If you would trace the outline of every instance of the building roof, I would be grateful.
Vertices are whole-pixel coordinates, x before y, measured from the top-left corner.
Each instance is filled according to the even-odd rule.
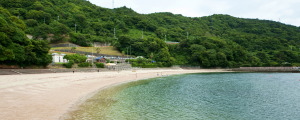
[[[65,56],[67,54],[64,54],[52,53],[52,56]]]
[[[86,57],[95,57],[97,56],[91,55],[86,55]]]
[[[96,60],[105,59],[104,57],[97,57]]]

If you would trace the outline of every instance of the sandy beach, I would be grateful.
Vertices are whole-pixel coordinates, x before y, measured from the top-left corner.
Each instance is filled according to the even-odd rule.
[[[216,69],[182,70],[184,69],[157,69],[155,70],[149,70],[123,71],[95,72],[79,73],[81,72],[69,73],[62,73],[40,74],[9,75],[4,75],[0,76],[0,118],[4,120],[58,120],[63,119],[63,115],[67,113],[75,106],[81,103],[92,95],[96,92],[102,89],[123,83],[138,80],[176,74],[193,73],[216,72],[226,72],[226,70]]]

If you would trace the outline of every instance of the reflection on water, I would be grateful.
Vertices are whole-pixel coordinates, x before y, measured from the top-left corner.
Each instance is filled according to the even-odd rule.
[[[193,120],[197,119],[212,120],[220,119],[231,120],[283,120],[290,119],[292,120],[300,118],[300,74],[286,73],[214,73],[212,74],[191,74],[159,78],[139,81],[125,84],[101,91],[81,106],[79,110],[72,113],[73,119],[84,120],[145,120],[149,119],[164,120]]]

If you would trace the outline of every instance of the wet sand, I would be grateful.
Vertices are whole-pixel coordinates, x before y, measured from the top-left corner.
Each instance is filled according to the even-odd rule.
[[[4,120],[56,120],[63,119],[63,115],[82,102],[98,91],[105,88],[127,82],[138,80],[163,76],[177,74],[193,73],[216,72],[227,72],[226,70],[218,69],[204,69],[194,70],[172,69],[158,69],[152,70],[148,70],[126,71],[121,71],[117,72],[115,71],[107,72],[73,73],[62,73],[40,74],[12,75],[4,75],[0,76],[0,118]]]

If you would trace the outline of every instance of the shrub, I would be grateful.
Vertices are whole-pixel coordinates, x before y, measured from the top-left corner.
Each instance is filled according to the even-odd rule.
[[[145,64],[141,67],[144,68],[154,68],[158,67],[157,64],[153,63],[147,63],[149,64]]]
[[[68,55],[64,56],[64,59],[71,60],[75,63],[82,63],[86,61],[87,57],[85,55],[75,54],[71,54],[73,55]]]
[[[156,68],[159,66],[155,63],[140,63],[142,64],[137,63],[133,62],[135,63],[132,63],[132,67],[136,67],[149,68]]]
[[[294,63],[291,65],[296,66],[300,66],[300,63]]]
[[[95,63],[98,69],[99,68],[104,68],[104,63]]]
[[[91,66],[91,64],[87,62],[83,62],[85,63],[79,63],[78,66],[81,67],[87,67]]]
[[[71,60],[67,63],[64,63],[63,66],[65,66],[67,68],[72,68],[72,67],[74,63],[75,62]]]

